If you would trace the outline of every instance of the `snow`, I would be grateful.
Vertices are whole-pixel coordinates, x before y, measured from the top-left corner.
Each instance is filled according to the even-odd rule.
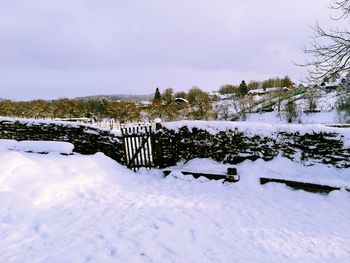
[[[18,141],[11,139],[0,139],[0,150],[2,149],[6,150],[10,149],[14,149],[16,144],[18,143]]]
[[[259,185],[257,177],[270,175],[295,178],[302,175],[304,179],[330,180],[332,175],[339,184],[348,181],[349,169],[328,169],[322,165],[307,167],[286,160],[281,157],[271,162],[247,161],[237,166],[241,179],[237,184],[224,184],[220,181],[196,180],[188,176],[176,179],[171,175],[164,179],[159,170],[148,171],[144,169],[135,174],[102,154],[85,156],[77,154],[68,156],[55,154],[41,155],[3,149],[0,153],[0,253],[2,262],[349,262],[350,258],[350,193],[343,191],[335,191],[328,195],[322,195],[292,190],[282,185],[274,184]],[[178,164],[179,168],[210,170],[224,170],[228,166],[208,159],[196,159],[186,164]]]
[[[329,166],[324,164],[320,164],[309,166],[301,165],[286,158],[279,156],[270,161],[266,162],[261,159],[256,160],[255,162],[247,161],[241,164],[237,165],[239,171],[245,170],[249,173],[263,177],[267,177],[297,181],[307,183],[312,183],[337,187],[346,187],[350,188],[350,168],[344,169],[339,169],[333,166]]]
[[[201,172],[217,174],[226,174],[227,172],[227,168],[230,167],[234,167],[231,165],[223,164],[215,161],[211,159],[207,159],[198,158],[191,160],[186,163],[182,162],[179,163],[173,167],[182,170],[186,170],[194,172]]]
[[[19,151],[33,152],[40,153],[54,153],[70,154],[73,152],[74,146],[72,143],[55,141],[27,141],[5,140],[0,140],[0,147],[5,149]]]
[[[3,122],[11,122],[9,123],[17,122],[24,123],[28,126],[35,125],[48,125],[52,124],[60,126],[64,126],[76,128],[81,127],[90,128],[92,129],[88,129],[84,130],[84,132],[92,134],[99,134],[93,130],[97,128],[97,129],[105,131],[110,131],[110,123],[107,121],[97,124],[98,123],[92,124],[82,122],[72,121],[67,121],[55,119],[38,119],[24,118],[20,118],[6,117],[0,116],[0,121]],[[114,133],[119,134],[118,130]]]
[[[82,126],[91,127],[91,125],[89,124],[82,123],[78,122],[74,122],[58,120],[46,119],[37,119],[25,118],[1,117],[0,115],[0,121],[14,122],[19,121],[17,122],[25,123],[29,126],[32,125],[51,124],[61,125],[73,127],[77,127]]]
[[[287,98],[281,101],[281,107],[282,111],[279,115],[278,108],[279,107],[273,106],[275,112],[258,113],[261,108],[273,102],[277,102],[276,96],[272,94],[273,89],[269,89],[265,92],[261,89],[250,90],[251,97],[254,101],[254,105],[252,109],[253,113],[246,113],[246,117],[245,121],[251,122],[258,121],[281,123],[287,123],[287,118],[283,118],[286,105],[290,100],[294,101],[300,116],[298,118],[296,122],[307,124],[311,123],[320,124],[329,124],[344,123],[347,119],[341,116],[340,116],[336,109],[338,101],[341,97],[346,96],[347,91],[343,89],[330,92],[320,88],[314,95],[316,106],[315,110],[320,112],[318,113],[303,113],[309,110],[308,93],[306,93]],[[218,119],[229,119],[236,115],[241,111],[239,101],[229,100],[222,100],[215,102],[213,106],[218,115]]]
[[[301,115],[299,119],[301,120],[303,124],[334,124],[339,123],[339,118],[338,114],[336,110],[332,110],[330,111],[319,112],[313,113],[301,113]],[[271,112],[268,112],[264,113],[254,113],[247,115],[246,123],[247,122],[261,122],[273,124],[287,124],[287,119],[282,115],[285,113]]]
[[[204,130],[213,135],[214,135],[222,131],[226,131],[238,129],[240,132],[244,132],[248,136],[252,136],[256,135],[275,138],[278,132],[285,132],[294,133],[298,132],[300,135],[307,134],[319,133],[323,132],[336,133],[340,135],[339,139],[342,139],[345,147],[350,147],[350,129],[329,127],[325,125],[319,124],[275,124],[263,122],[245,122],[239,121],[235,122],[231,121],[177,121],[173,122],[163,123],[163,126],[168,129],[176,131],[185,126],[190,130],[195,128],[199,129]]]
[[[315,94],[316,110],[323,112],[328,112],[334,110],[335,108],[341,93],[337,92],[339,91],[327,92],[322,90],[318,90],[316,96]],[[308,110],[309,107],[307,98],[299,97],[295,101],[297,106],[299,110],[303,111]],[[332,123],[337,123],[340,121],[336,119],[332,121],[334,122]],[[288,101],[284,101],[283,105],[286,105],[284,104]]]

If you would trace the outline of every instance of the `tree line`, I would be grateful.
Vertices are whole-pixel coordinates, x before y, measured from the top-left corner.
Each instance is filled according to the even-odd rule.
[[[44,100],[40,99],[29,101],[14,101],[6,99],[0,99],[0,116],[27,118],[78,118],[85,117],[100,120],[104,118],[111,118],[120,122],[149,121],[159,117],[168,121],[183,119],[208,119],[212,117],[211,111],[213,98],[206,92],[197,87],[193,87],[187,92],[180,92],[174,93],[172,88],[165,89],[161,94],[158,88],[154,98],[147,102],[139,102],[114,100],[107,97],[90,97],[74,99],[64,98],[53,100]],[[175,98],[181,98],[180,104]]]
[[[0,100],[0,116],[31,118],[73,118],[88,117],[103,118],[108,117],[118,119],[125,121],[126,119],[135,120],[139,119],[140,114],[135,103],[131,102],[109,101],[105,98],[97,99],[79,99],[79,100],[64,98],[48,101],[39,99],[30,101],[19,101],[19,102],[8,100]]]
[[[266,80],[262,81],[250,80],[247,85],[244,80],[238,85],[227,84],[220,87],[219,92],[221,95],[233,94],[237,96],[244,96],[250,90],[261,88],[265,90],[268,88],[284,87],[291,88],[294,84],[290,77],[286,75],[286,76],[282,78],[278,77],[270,78]]]

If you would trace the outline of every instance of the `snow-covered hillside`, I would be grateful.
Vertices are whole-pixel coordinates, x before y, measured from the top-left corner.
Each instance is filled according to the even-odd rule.
[[[291,101],[294,101],[296,110],[298,115],[294,121],[298,123],[309,123],[326,124],[341,123],[347,120],[345,119],[342,113],[337,111],[337,105],[342,97],[344,97],[347,91],[344,89],[329,91],[322,89],[317,89],[297,95],[292,95],[292,91],[286,92],[280,102],[280,107],[278,107],[278,100],[275,88],[271,88],[264,91],[262,89],[252,90],[242,99],[236,97],[228,98],[226,97],[214,103],[213,107],[218,115],[218,119],[224,120],[239,119],[252,122],[283,123],[287,123],[286,113],[285,115],[286,104]],[[312,97],[315,105],[314,112],[310,113],[309,111],[310,105],[310,96]],[[241,113],[245,111],[245,115]]]
[[[218,181],[197,180],[175,174],[166,178],[157,170],[148,171],[142,170],[135,174],[100,153],[90,156],[75,155],[63,156],[54,152],[44,155],[23,152],[19,149],[8,150],[10,143],[6,142],[0,148],[0,246],[1,262],[270,262],[349,262],[350,258],[350,192],[336,191],[328,195],[322,195],[292,190],[281,185],[268,184],[261,187],[257,178],[262,175],[286,178],[297,178],[307,181],[314,180],[341,186],[350,185],[350,169],[339,170],[321,165],[305,167],[280,157],[271,162],[259,161],[255,162],[247,161],[237,166],[242,181],[235,184],[224,184]],[[210,160],[196,159],[185,165],[188,169],[223,170],[228,166]]]

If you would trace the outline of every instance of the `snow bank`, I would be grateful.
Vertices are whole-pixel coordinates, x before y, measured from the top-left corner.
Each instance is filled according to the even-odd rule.
[[[7,122],[12,122],[10,123],[17,122],[24,123],[28,126],[37,125],[52,125],[72,127],[76,128],[80,127],[91,128],[91,130],[87,129],[83,132],[91,133],[92,134],[96,134],[96,129],[103,131],[110,131],[110,129],[108,128],[103,127],[99,127],[95,125],[81,122],[66,121],[60,120],[44,119],[16,118],[4,117],[0,116],[0,122],[4,121]],[[118,135],[120,134],[120,131],[116,130],[111,133],[115,134],[114,133]]]
[[[12,192],[16,193],[28,202],[35,206],[53,205],[64,200],[70,196],[76,191],[93,187],[101,181],[106,181],[109,177],[108,181],[112,181],[109,175],[104,171],[98,171],[99,164],[108,167],[113,166],[117,163],[100,153],[90,158],[83,158],[80,156],[71,155],[69,159],[64,158],[60,155],[31,155],[26,153],[14,151],[5,153],[0,154],[0,174],[0,192]]]
[[[350,187],[350,168],[340,169],[333,166],[328,166],[324,164],[319,164],[311,166],[305,166],[288,159],[281,156],[279,156],[274,159],[267,162],[260,159],[253,162],[251,161],[246,161],[240,164],[236,165],[238,171],[257,177],[264,177],[289,180],[307,183],[311,183],[339,187]]]
[[[4,150],[13,149],[14,149],[16,145],[18,142],[18,141],[10,139],[0,139],[0,149]]]
[[[244,162],[238,169],[242,180],[236,184],[224,184],[220,181],[194,180],[189,177],[185,180],[169,177],[163,178],[160,171],[142,169],[137,175],[102,154],[83,156],[78,154],[69,156],[55,155],[37,155],[13,151],[0,152],[0,250],[2,262],[274,262],[347,262],[350,254],[350,230],[348,226],[350,214],[350,193],[337,191],[326,196],[291,190],[281,185],[269,184],[262,186],[256,181],[262,171],[271,173],[279,171],[285,164],[279,161],[267,167],[265,162]],[[198,159],[186,164],[192,169],[223,169],[225,165],[209,160]],[[306,169],[295,163],[294,168]],[[287,168],[283,174],[291,174]]]
[[[0,139],[0,147],[11,150],[22,151],[30,152],[43,153],[53,153],[53,152],[65,154],[70,154],[73,152],[74,146],[73,144],[67,142],[47,141],[18,141],[14,140]]]
[[[19,141],[15,146],[14,150],[24,151],[37,152],[42,152],[49,153],[54,152],[59,153],[70,154],[73,152],[74,146],[73,144],[67,142],[47,141]]]
[[[233,165],[228,164],[224,164],[211,159],[200,158],[196,158],[189,161],[185,163],[181,162],[172,168],[175,168],[186,171],[199,172],[211,173],[216,174],[226,174],[227,172],[227,168],[229,167],[233,167]]]
[[[0,117],[0,121],[16,122],[17,121],[23,123],[27,123],[28,126],[32,125],[49,124],[63,125],[67,126],[76,127],[83,126],[90,127],[93,125],[77,122],[63,121],[59,120],[45,119],[35,119],[25,118],[27,119],[21,118],[16,118],[4,117]]]

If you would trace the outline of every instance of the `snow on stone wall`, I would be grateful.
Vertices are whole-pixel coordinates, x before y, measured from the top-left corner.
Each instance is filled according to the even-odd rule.
[[[166,164],[171,165],[181,160],[189,160],[195,158],[212,158],[217,161],[221,161],[234,164],[241,162],[247,159],[256,160],[261,158],[265,160],[271,160],[280,154],[294,161],[301,162],[307,165],[312,165],[316,163],[322,163],[332,165],[341,168],[350,167],[350,128],[334,128],[321,125],[278,125],[259,123],[237,122],[215,122],[193,121],[163,123],[163,132],[162,136],[164,144],[164,153]]]
[[[178,122],[163,123],[163,128],[160,132],[163,144],[164,166],[175,165],[180,160],[187,161],[196,158],[211,158],[218,161],[235,164],[248,159],[253,160],[261,159],[271,160],[280,154],[294,161],[310,165],[317,163],[322,163],[342,168],[350,167],[350,128],[342,128],[328,127],[324,125],[278,125],[259,123],[237,122],[203,121],[182,121]],[[74,151],[83,154],[93,154],[97,152],[102,152],[118,162],[123,162],[123,144],[119,134],[87,125],[67,122],[57,122],[6,118],[0,120],[0,139],[33,140],[48,140],[69,142],[74,145]]]
[[[58,141],[69,142],[73,144],[75,152],[83,154],[93,154],[97,152],[102,152],[106,155],[121,163],[123,154],[121,141],[116,134],[111,133],[107,130],[100,129],[87,125],[69,122],[47,121],[20,119],[1,118],[0,121],[0,139],[14,139],[20,141],[30,140],[37,141]]]

